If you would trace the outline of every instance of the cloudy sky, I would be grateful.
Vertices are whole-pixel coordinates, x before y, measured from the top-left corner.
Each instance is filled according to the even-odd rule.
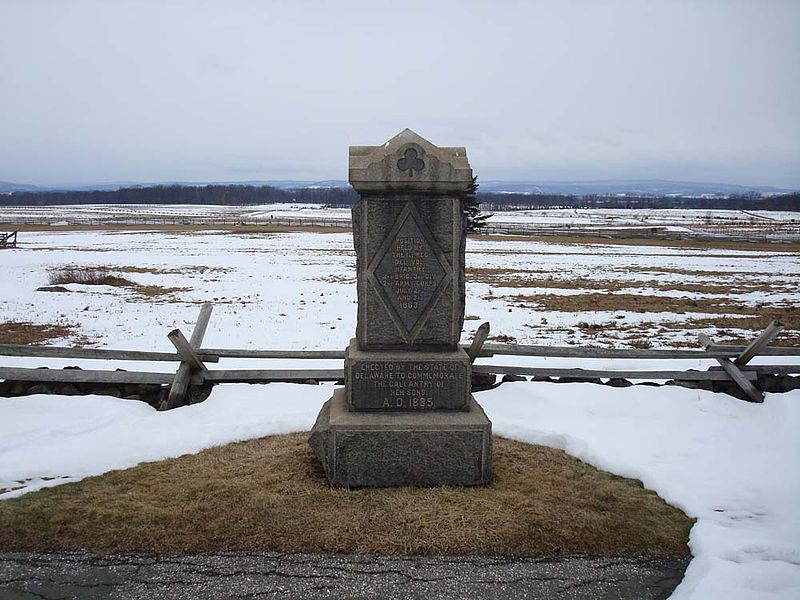
[[[166,1],[0,0],[0,180],[37,184],[275,179],[346,179],[348,145],[378,145],[407,126],[439,145],[464,145],[481,180],[666,179],[800,187],[800,4],[797,0],[705,1],[643,1],[463,2],[400,0],[389,2]]]

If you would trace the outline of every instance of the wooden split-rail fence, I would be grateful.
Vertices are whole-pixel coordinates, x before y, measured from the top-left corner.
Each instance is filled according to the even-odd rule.
[[[169,385],[169,392],[158,408],[164,410],[186,405],[189,387],[207,384],[324,381],[341,381],[344,377],[344,369],[210,369],[207,365],[225,359],[344,359],[344,350],[263,350],[201,347],[214,305],[207,303],[201,307],[199,317],[188,340],[178,328],[166,335],[177,352],[167,352],[0,344],[0,355],[21,357],[142,361],[170,361],[180,363],[176,372],[161,372],[96,369],[63,369],[0,367],[0,380],[49,383],[138,384]],[[473,364],[473,373],[579,379],[598,378],[602,379],[708,381],[734,382],[752,402],[763,402],[763,392],[755,386],[759,378],[768,375],[790,375],[800,373],[800,365],[750,365],[755,356],[800,357],[800,348],[770,347],[770,343],[784,327],[774,321],[750,345],[742,346],[717,344],[707,335],[700,335],[701,350],[639,349],[613,349],[502,344],[484,344],[489,332],[489,323],[479,326],[472,344],[464,347],[473,361],[479,357],[516,356],[585,359],[653,359],[676,360],[696,359],[717,361],[718,366],[705,371],[668,369],[660,370],[630,370],[536,367],[515,365]]]
[[[17,239],[18,231],[7,233],[0,233],[0,249],[5,248],[17,248]]]

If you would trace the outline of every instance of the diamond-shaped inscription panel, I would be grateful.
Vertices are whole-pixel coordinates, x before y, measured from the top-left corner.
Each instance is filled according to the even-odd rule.
[[[374,270],[375,279],[383,289],[388,301],[406,330],[410,332],[425,312],[442,282],[447,276],[447,272],[441,263],[437,254],[418,224],[413,212],[404,211],[404,221],[389,244],[384,255],[379,261]]]

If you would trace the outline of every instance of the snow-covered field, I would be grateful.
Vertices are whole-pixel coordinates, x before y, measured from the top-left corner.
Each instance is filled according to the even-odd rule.
[[[211,221],[215,219],[234,220],[254,220],[263,221],[272,218],[290,218],[350,220],[350,208],[330,208],[317,204],[289,203],[277,203],[261,205],[173,205],[113,204],[15,207],[0,207],[0,222],[17,221],[36,219],[53,223],[64,221],[74,224],[104,220],[134,218],[138,220],[159,219],[182,219]]]
[[[614,229],[651,228],[684,233],[750,234],[797,240],[800,236],[800,212],[725,210],[677,209],[547,209],[495,212],[488,222],[490,226],[520,225],[547,228]],[[267,223],[276,220],[315,220],[342,224],[350,221],[350,210],[346,208],[329,208],[319,204],[280,203],[276,204],[235,206],[205,205],[86,205],[27,207],[0,207],[0,223],[28,223],[73,224],[128,221],[150,223],[212,223],[216,222]]]
[[[726,224],[739,226],[750,225],[755,227],[769,223],[800,224],[800,213],[783,211],[763,211],[676,209],[547,209],[543,210],[523,210],[494,213],[491,223],[524,223],[541,225],[600,226],[604,227],[615,226],[706,226],[710,224]]]
[[[508,383],[478,396],[500,435],[558,447],[596,466],[637,479],[698,520],[689,542],[695,557],[673,598],[798,598],[800,588],[800,392],[768,395],[764,405],[753,405],[718,394],[672,387],[610,388],[585,384]],[[60,345],[76,341],[106,347],[171,351],[166,333],[176,326],[189,334],[201,301],[216,303],[204,347],[299,348],[344,348],[354,333],[356,308],[354,256],[350,234],[86,231],[21,233],[19,248],[0,253],[0,320],[72,326],[72,337],[51,341]],[[521,343],[632,346],[642,345],[696,347],[696,335],[703,330],[721,340],[752,336],[757,315],[784,315],[792,323],[800,304],[798,253],[627,245],[593,245],[511,241],[493,238],[468,241],[467,311],[464,342],[482,321],[491,321],[493,334],[512,337]],[[0,398],[0,488],[20,488],[0,495],[3,499],[48,486],[236,440],[309,428],[333,386],[217,385],[207,402],[159,414],[144,403],[97,396]],[[68,292],[42,292],[51,269],[103,267],[140,285],[133,287],[66,285]],[[543,366],[654,367],[654,361],[631,362],[505,357],[501,361]],[[2,357],[3,366],[97,366],[97,362]],[[117,367],[162,370],[165,365],[118,362]],[[708,362],[672,361],[673,368],[708,368]],[[261,361],[222,361],[224,367],[265,366]],[[312,366],[309,362],[273,361],[272,365]],[[336,361],[318,361],[315,366],[338,366]]]
[[[165,333],[176,326],[186,329],[196,316],[198,303],[212,301],[217,305],[205,343],[208,347],[304,348],[344,348],[355,329],[355,261],[351,234],[282,233],[74,231],[70,232],[21,232],[19,249],[4,251],[0,265],[0,322],[14,320],[73,325],[75,339],[91,345],[170,350]],[[800,306],[800,253],[622,245],[565,244],[478,238],[469,240],[467,251],[468,289],[464,342],[482,321],[490,320],[493,334],[522,343],[615,346],[697,346],[697,334],[703,331],[721,340],[749,338],[773,316],[780,316],[790,328]],[[141,285],[132,288],[67,284],[68,293],[35,291],[48,283],[49,272],[69,267],[106,269]]]

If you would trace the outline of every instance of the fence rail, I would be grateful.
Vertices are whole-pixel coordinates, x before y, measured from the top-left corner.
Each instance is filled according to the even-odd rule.
[[[158,407],[161,411],[185,405],[189,386],[222,383],[254,383],[318,381],[341,381],[344,377],[344,369],[208,369],[204,363],[217,363],[223,358],[256,359],[344,359],[344,350],[268,350],[217,348],[202,348],[201,344],[214,305],[207,303],[202,306],[193,333],[188,341],[177,328],[166,336],[176,347],[176,353],[145,351],[0,344],[0,356],[140,361],[170,361],[180,363],[176,372],[160,372],[67,368],[63,369],[0,367],[0,379],[7,381],[78,383],[152,384],[169,386],[169,392]],[[800,373],[800,365],[748,365],[754,356],[800,356],[800,348],[768,347],[784,326],[774,321],[756,340],[745,346],[715,344],[708,336],[700,335],[701,350],[604,349],[504,344],[484,344],[488,331],[488,323],[481,325],[472,344],[464,347],[472,360],[480,357],[515,356],[588,359],[655,359],[678,360],[695,359],[715,361],[719,364],[705,371],[666,369],[661,370],[557,368],[514,365],[473,364],[473,372],[481,374],[504,374],[540,377],[699,381],[732,381],[740,387],[752,402],[763,402],[763,393],[754,384],[762,375],[788,375]]]
[[[17,238],[18,232],[14,231],[9,233],[0,233],[0,249],[5,248],[17,248]]]

